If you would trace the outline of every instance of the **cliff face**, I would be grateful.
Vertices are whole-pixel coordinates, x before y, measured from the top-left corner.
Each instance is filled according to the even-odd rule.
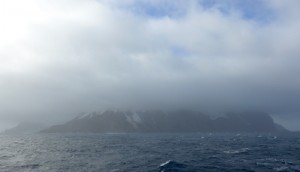
[[[279,127],[267,113],[258,112],[229,113],[224,116],[212,119],[209,116],[199,112],[186,110],[174,111],[169,112],[161,111],[156,111],[111,111],[87,113],[68,122],[62,125],[56,125],[42,131],[47,133],[64,132],[100,132],[105,133],[110,132],[114,133],[139,132],[282,132],[286,131],[283,127]]]

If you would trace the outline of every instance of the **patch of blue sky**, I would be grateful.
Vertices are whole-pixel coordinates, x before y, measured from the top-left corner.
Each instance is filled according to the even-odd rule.
[[[152,18],[160,18],[164,17],[177,18],[185,17],[188,12],[189,6],[192,2],[198,2],[193,4],[197,4],[200,8],[204,9],[209,9],[213,8],[218,9],[221,13],[225,15],[229,15],[233,11],[239,11],[245,20],[252,20],[262,24],[266,24],[271,22],[276,19],[276,11],[269,6],[264,0],[135,0],[127,6],[123,7],[137,15]]]
[[[187,57],[191,54],[184,48],[179,46],[172,46],[171,48],[170,46],[170,51],[174,57],[182,58]]]
[[[199,4],[203,9],[207,9],[216,8],[225,15],[229,15],[232,10],[240,12],[244,20],[252,20],[262,24],[266,24],[276,20],[276,11],[269,6],[268,5],[265,0],[198,0]]]
[[[187,6],[188,4],[186,0],[136,0],[135,2],[124,8],[128,9],[135,14],[141,16],[152,18],[159,18],[166,17],[175,18],[179,18],[185,16],[187,12]]]

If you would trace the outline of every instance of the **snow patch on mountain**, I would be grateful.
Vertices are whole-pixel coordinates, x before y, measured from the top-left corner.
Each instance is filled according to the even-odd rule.
[[[138,123],[142,123],[142,121],[138,113],[134,112],[132,117],[134,121]]]
[[[87,113],[86,113],[81,116],[80,116],[77,118],[78,120],[83,119],[90,119],[94,117],[95,116],[99,116],[103,114],[105,112],[89,112]]]
[[[135,112],[131,113],[127,114],[129,113],[124,112],[123,114],[125,115],[127,122],[129,122],[134,128],[138,128],[138,124],[142,123],[142,121],[139,115],[137,115],[139,114]]]
[[[138,128],[137,124],[135,123],[132,117],[125,112],[124,114],[126,118],[127,122],[129,122],[134,128]]]
[[[83,114],[83,115],[78,117],[77,119],[82,119],[87,117],[91,114],[90,113],[87,113]]]

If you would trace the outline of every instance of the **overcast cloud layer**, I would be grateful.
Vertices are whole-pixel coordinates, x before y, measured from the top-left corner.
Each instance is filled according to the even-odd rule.
[[[32,118],[39,120],[64,120],[85,111],[101,110],[109,108],[144,109],[154,108],[159,109],[189,108],[197,110],[215,108],[244,108],[265,110],[277,115],[277,118],[287,121],[300,119],[300,56],[300,19],[300,0],[247,0],[243,1],[233,0],[218,1],[210,0],[165,0],[161,1],[115,0],[25,0],[2,0],[0,7],[0,121],[4,122],[20,121]]]

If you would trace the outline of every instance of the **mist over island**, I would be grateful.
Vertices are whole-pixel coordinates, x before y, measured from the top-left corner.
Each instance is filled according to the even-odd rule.
[[[33,134],[37,133],[42,130],[46,128],[48,126],[38,123],[26,121],[22,121],[24,122],[21,122],[14,127],[5,130],[0,134],[10,135],[14,135]]]
[[[47,0],[33,1],[4,0],[5,4],[0,6],[0,24],[0,69],[0,132],[24,121],[45,122],[49,125],[61,123],[73,118],[80,112],[99,111],[116,107],[122,109],[190,109],[198,111],[209,109],[221,111],[228,108],[239,111],[243,109],[257,109],[271,114],[274,119],[290,130],[299,130],[300,116],[300,85],[299,78],[300,60],[299,11],[299,2],[295,0],[282,1],[278,0],[226,0],[222,1],[208,0],[162,0],[126,0],[118,1],[101,0],[51,1]]]

